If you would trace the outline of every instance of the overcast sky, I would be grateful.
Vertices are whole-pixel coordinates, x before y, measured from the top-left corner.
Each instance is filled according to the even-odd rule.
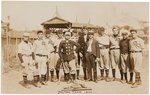
[[[41,23],[53,17],[54,14],[57,6],[59,13],[62,18],[70,21],[75,22],[77,15],[78,22],[88,23],[90,17],[90,23],[96,25],[104,26],[109,25],[118,24],[122,23],[125,24],[133,22],[136,20],[139,20],[148,21],[149,14],[148,7],[149,9],[148,3],[117,3],[93,2],[63,2],[37,1],[24,1],[20,2],[14,1],[3,1],[2,4],[2,19],[4,22],[7,18],[7,16],[10,16],[10,19],[11,27],[16,30],[23,30],[28,29],[26,30],[38,29],[42,29]]]

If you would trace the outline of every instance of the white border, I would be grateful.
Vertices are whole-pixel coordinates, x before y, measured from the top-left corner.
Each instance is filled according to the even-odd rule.
[[[55,1],[53,2],[60,1],[70,1],[68,2],[72,1],[85,2],[149,2],[149,0],[43,0],[46,1]],[[0,0],[3,1],[44,1],[42,0]],[[149,71],[149,86],[150,84],[150,70]],[[0,8],[0,18],[1,16],[1,7]],[[0,48],[0,54],[1,56],[1,46]],[[0,82],[1,80],[1,76],[2,75],[0,74]],[[0,40],[0,46],[1,44],[1,38]],[[149,40],[149,46],[150,44],[150,39]],[[1,61],[1,57],[0,56],[0,61]],[[0,63],[0,68],[1,68],[1,64]],[[135,95],[137,94],[133,94],[131,95]],[[149,12],[150,14],[150,9]],[[149,20],[150,22],[150,17]],[[0,25],[1,27],[1,22]],[[1,32],[0,35],[1,37]],[[149,49],[150,51],[150,46]],[[150,55],[149,57],[150,60]],[[1,84],[0,87],[1,89]],[[56,94],[51,94],[54,95]],[[103,95],[105,94],[100,94]],[[111,94],[114,95],[116,94]],[[140,94],[143,95],[145,94]],[[1,1],[0,4],[1,5]],[[148,36],[150,37],[150,35]],[[150,52],[148,53],[150,54]],[[150,68],[150,64],[149,67]],[[1,70],[0,71],[0,72],[1,73]],[[4,95],[3,93],[2,95]],[[31,95],[30,93],[29,95]],[[105,95],[107,95],[106,93]],[[108,95],[110,95],[109,93]],[[117,95],[119,95],[118,93]],[[123,93],[122,95],[124,95]]]

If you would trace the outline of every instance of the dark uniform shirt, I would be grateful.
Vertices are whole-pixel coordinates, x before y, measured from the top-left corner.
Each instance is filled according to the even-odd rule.
[[[78,42],[80,45],[80,50],[79,51],[83,54],[81,55],[85,56],[87,50],[87,46],[86,42],[84,38],[84,36],[80,36],[78,40]]]
[[[126,39],[122,39],[120,42],[120,52],[123,53],[128,53],[129,51],[129,39],[127,37]]]
[[[69,40],[68,43],[66,40],[62,40],[64,41],[61,41],[59,47],[59,52],[58,50],[60,58],[64,60],[62,61],[72,61],[70,60],[75,59],[74,50],[74,46],[78,47],[76,49],[76,53],[79,49],[80,45],[77,43],[73,41]]]

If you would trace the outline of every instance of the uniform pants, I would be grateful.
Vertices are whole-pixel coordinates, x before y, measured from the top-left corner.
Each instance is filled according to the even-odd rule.
[[[87,61],[88,77],[88,79],[92,79],[92,69],[93,71],[94,80],[97,80],[97,66],[96,61],[95,63],[96,58],[93,54],[88,52],[86,55]]]
[[[40,74],[41,75],[45,75],[47,71],[47,67],[46,63],[47,61],[47,57],[45,56],[43,57],[39,56],[34,57],[36,58],[36,62],[38,62],[38,70]]]
[[[56,69],[57,62],[59,58],[59,57],[58,53],[51,53],[49,56],[48,62],[49,60],[49,65],[50,71],[54,71],[55,67]]]
[[[24,61],[23,65],[25,68],[24,67],[22,74],[24,75],[22,76],[33,75],[34,76],[39,74],[38,71],[33,63],[32,57],[30,56],[24,56],[22,57],[23,59],[23,63]]]
[[[136,72],[134,73],[139,72],[141,71],[142,59],[142,53],[140,52],[136,52],[138,53],[130,53],[130,72]]]
[[[100,69],[107,69],[105,70],[109,69],[109,49],[100,49],[100,62],[99,63]]]
[[[119,61],[121,61],[119,65],[119,68],[122,68],[120,69],[124,72],[122,73],[127,73],[127,70],[129,66],[129,54],[127,53],[122,54],[120,56],[121,60]]]
[[[119,65],[117,64],[120,64],[120,50],[118,49],[114,49],[110,50],[110,62],[112,70],[113,69],[117,69],[115,68]],[[119,67],[119,69],[120,69],[120,68]]]
[[[74,59],[70,61],[66,61],[61,64],[63,68],[65,73],[75,74],[76,72],[76,70],[75,59]]]

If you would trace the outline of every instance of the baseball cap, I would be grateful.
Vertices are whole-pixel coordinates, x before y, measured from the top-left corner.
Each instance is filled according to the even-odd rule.
[[[123,30],[122,33],[122,35],[128,35],[128,30]]]
[[[134,33],[132,32],[137,33],[137,30],[136,29],[132,29],[131,28],[130,33]]]
[[[88,33],[88,35],[94,35],[94,31],[90,30]]]
[[[28,33],[23,33],[23,36],[29,37],[31,35]]]
[[[71,33],[69,32],[65,32],[65,35],[70,35],[71,37]]]

